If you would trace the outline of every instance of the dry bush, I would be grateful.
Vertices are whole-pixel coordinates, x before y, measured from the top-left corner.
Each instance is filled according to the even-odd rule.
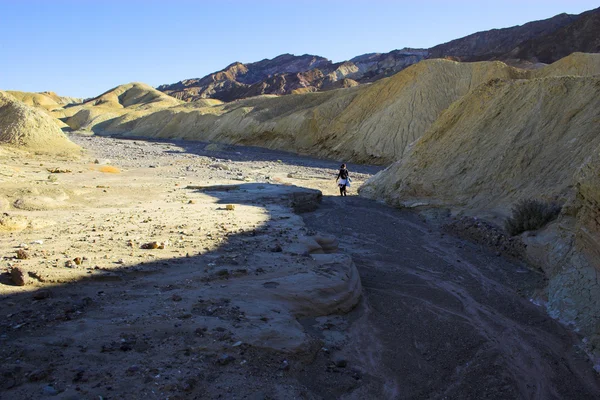
[[[516,203],[512,208],[512,216],[505,221],[505,228],[510,235],[516,235],[526,231],[535,230],[539,229],[549,222],[555,219],[559,214],[561,210],[561,206],[557,204],[533,199],[524,199]]]
[[[119,168],[113,166],[105,165],[106,166],[102,166],[97,169],[101,172],[106,173],[113,173],[117,174],[121,172]]]

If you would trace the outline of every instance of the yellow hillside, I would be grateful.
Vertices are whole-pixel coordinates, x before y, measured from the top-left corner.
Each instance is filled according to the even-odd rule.
[[[481,86],[450,107],[415,146],[413,151],[405,160],[397,162],[371,180],[363,190],[363,194],[384,199],[396,205],[410,205],[416,203],[441,204],[469,210],[496,210],[505,214],[514,201],[524,198],[564,199],[574,184],[574,174],[587,158],[600,147],[600,76],[592,77],[557,77],[515,81],[495,80]]]
[[[4,146],[43,153],[60,154],[74,154],[78,151],[79,147],[68,140],[57,125],[54,119],[42,110],[28,106],[11,95],[5,92],[0,91],[0,146]]]
[[[262,96],[226,103],[207,101],[185,104],[146,85],[137,83],[120,86],[69,111],[72,116],[65,121],[72,129],[88,129],[100,134],[116,134],[155,137],[206,140],[253,145],[298,152],[353,162],[386,164],[403,158],[414,142],[420,138],[449,106],[482,84],[493,79],[511,80],[570,75],[590,76],[599,72],[598,55],[576,53],[540,70],[526,71],[510,67],[500,62],[461,63],[439,59],[422,61],[389,78],[378,81],[373,84],[324,92],[279,96]]]
[[[442,60],[429,60],[411,67],[390,78],[379,81],[374,84],[326,92],[283,96],[263,96],[210,107],[181,106],[142,115],[138,114],[103,121],[102,127],[88,121],[82,124],[67,123],[75,128],[86,125],[96,132],[116,133],[158,137],[173,137],[247,144],[307,153],[359,162],[387,163],[401,157],[412,142],[421,136],[445,108],[478,85],[492,78],[512,78],[524,76],[525,72],[507,66],[500,62],[464,63]],[[104,94],[90,103],[103,105],[109,102]]]

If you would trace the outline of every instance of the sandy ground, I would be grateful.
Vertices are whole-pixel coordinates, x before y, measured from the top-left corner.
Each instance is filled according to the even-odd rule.
[[[414,216],[354,196],[356,187],[378,168],[349,166],[355,183],[348,198],[338,198],[334,180],[337,163],[259,149],[192,142],[125,140],[80,136],[73,139],[88,151],[86,157],[78,161],[4,156],[0,170],[0,207],[7,208],[0,221],[0,251],[3,273],[0,280],[0,342],[1,372],[0,398],[129,399],[275,399],[482,398],[597,398],[600,394],[599,380],[579,349],[578,338],[543,313],[527,296],[544,283],[538,274],[463,241],[443,234]],[[12,275],[22,274],[27,285],[17,286]]]

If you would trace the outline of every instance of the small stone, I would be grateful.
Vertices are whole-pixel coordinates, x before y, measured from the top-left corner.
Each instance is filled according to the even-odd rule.
[[[71,260],[67,260],[65,263],[65,267],[69,268],[73,268],[77,265]]]
[[[77,265],[81,265],[83,261],[84,260],[80,257],[77,257],[73,259],[73,262]]]
[[[127,370],[125,372],[127,376],[131,376],[138,372],[140,370],[139,366],[135,365],[128,367]]]
[[[343,359],[339,359],[335,361],[335,363],[336,367],[343,368],[345,368],[346,367],[348,363],[347,360]]]
[[[158,242],[150,242],[148,243],[142,244],[141,247],[143,249],[158,249],[159,245]]]
[[[217,360],[217,364],[222,365],[226,365],[234,361],[235,361],[235,357],[232,356],[227,354],[222,354]]]
[[[229,211],[235,210],[235,205],[231,204],[227,204],[226,206],[226,210],[231,210]]]
[[[24,250],[23,249],[19,249],[16,251],[16,255],[17,259],[27,259],[29,258],[29,254]]]
[[[270,250],[273,252],[282,252],[283,250],[282,246],[278,244]]]
[[[38,300],[42,300],[51,297],[51,292],[48,290],[39,290],[33,294],[33,299]]]
[[[59,392],[53,387],[49,385],[42,387],[42,394],[46,396],[55,396],[59,394]]]
[[[46,379],[50,376],[51,372],[50,370],[46,369],[42,369],[40,370],[36,370],[32,372],[28,375],[28,380],[31,382],[36,382],[41,381]]]
[[[182,297],[180,295],[174,294],[173,294],[171,298],[173,301],[178,302],[182,300]]]
[[[196,201],[194,200],[190,200],[189,199],[188,204],[196,204]]]
[[[27,284],[29,280],[29,277],[27,273],[20,268],[18,267],[13,267],[11,271],[11,279],[15,285],[19,286],[23,286]]]
[[[231,346],[233,347],[238,347],[242,345],[243,343],[242,341],[238,341]]]
[[[286,360],[284,360],[280,366],[279,369],[283,370],[284,371],[288,371],[290,369],[290,365],[288,361]]]

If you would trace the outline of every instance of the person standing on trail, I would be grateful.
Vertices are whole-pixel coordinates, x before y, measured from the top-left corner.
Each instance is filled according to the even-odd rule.
[[[336,178],[336,181],[340,190],[340,196],[347,196],[347,194],[346,190],[347,186],[350,186],[350,179],[348,169],[346,168],[346,164],[342,164],[340,168],[339,172]]]

